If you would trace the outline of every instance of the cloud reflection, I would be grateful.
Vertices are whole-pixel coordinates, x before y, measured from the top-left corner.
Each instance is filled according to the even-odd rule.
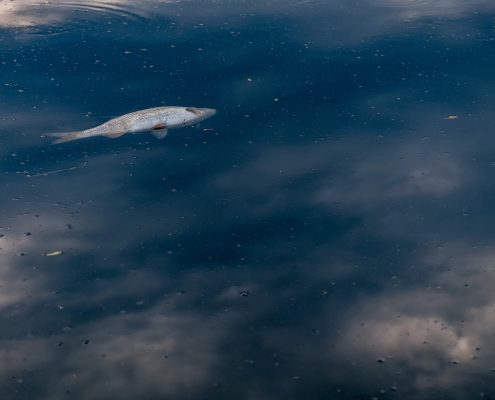
[[[16,151],[4,151],[0,217],[6,233],[0,240],[0,308],[2,312],[0,339],[0,377],[8,393],[18,393],[10,384],[52,391],[43,398],[61,397],[70,392],[73,398],[206,397],[217,390],[227,398],[291,398],[331,396],[344,387],[352,398],[373,396],[385,384],[411,398],[433,385],[451,394],[456,384],[468,386],[490,369],[493,322],[491,209],[482,211],[483,198],[491,199],[491,125],[474,105],[460,120],[444,121],[447,111],[456,105],[446,95],[441,102],[425,100],[424,91],[375,85],[366,95],[360,88],[332,108],[319,98],[298,114],[301,92],[316,89],[286,83],[295,71],[273,70],[262,60],[259,76],[273,84],[248,91],[237,76],[247,71],[235,64],[230,76],[208,83],[217,100],[228,98],[217,136],[188,131],[160,142],[144,136],[113,141],[96,139],[65,147],[42,147],[27,137],[15,137],[7,143]],[[342,18],[340,34],[331,36],[336,44],[402,29],[399,18],[460,17],[474,7],[492,7],[484,1],[465,6],[458,2],[398,1],[364,1],[359,14]],[[70,8],[59,3],[31,8],[29,3],[2,4],[0,22],[5,27],[63,23]],[[6,130],[19,128],[17,121],[38,123],[38,130],[57,123],[83,125],[81,112],[43,111],[44,120],[20,108],[10,110]],[[305,2],[287,6],[288,24],[298,10],[341,18],[340,3],[329,3]],[[228,15],[236,15],[247,6],[242,4],[213,17],[200,8],[185,17],[205,20],[213,26]],[[247,98],[255,104],[266,104],[267,87],[271,88],[269,113],[253,106],[249,118],[233,109]],[[76,164],[87,160],[85,168],[28,179],[22,170],[42,172]],[[315,22],[300,29],[328,46],[322,27]],[[254,3],[248,7],[269,17],[280,3]],[[331,121],[339,107],[354,110],[353,119]],[[153,61],[154,51],[133,50],[140,65],[142,52]],[[47,259],[43,252],[63,249],[64,255]],[[157,7],[148,12],[165,16],[171,9]],[[370,114],[370,104],[379,105],[380,117]],[[405,93],[411,98],[405,106],[396,106]],[[202,82],[192,98],[204,98]],[[207,11],[213,14],[224,4],[215,2]],[[129,72],[114,81],[138,79]],[[177,79],[163,68],[161,78]],[[283,62],[279,68],[300,68]],[[288,90],[286,98],[272,96]],[[299,60],[302,49],[290,55]],[[382,122],[386,129],[369,127]],[[120,1],[123,10],[132,3]],[[363,14],[372,25],[362,24]],[[194,66],[194,74],[206,79]],[[73,109],[82,109],[75,99]]]
[[[414,378],[413,391],[437,385],[447,388],[459,377],[452,367],[488,370],[488,362],[472,361],[477,347],[486,348],[490,340],[485,331],[490,311],[472,315],[457,287],[464,273],[470,277],[480,271],[461,267],[479,261],[460,258],[459,264],[450,265],[452,288],[445,286],[449,274],[429,272],[433,265],[446,269],[453,251],[433,252],[431,244],[396,257],[397,237],[410,246],[430,241],[435,234],[430,225],[422,225],[418,215],[433,215],[429,201],[456,202],[473,180],[462,151],[446,151],[445,141],[423,140],[421,135],[382,138],[364,129],[357,134],[303,144],[258,146],[239,167],[201,172],[178,191],[169,182],[178,171],[190,172],[188,161],[212,157],[203,147],[194,147],[185,159],[176,146],[143,146],[90,156],[87,168],[33,180],[21,175],[7,176],[10,188],[1,213],[10,220],[12,246],[6,248],[5,284],[20,281],[24,258],[28,265],[43,264],[41,275],[29,292],[14,283],[2,298],[4,310],[11,311],[19,304],[18,316],[29,315],[44,305],[56,315],[40,314],[56,327],[23,339],[2,356],[10,366],[4,370],[3,381],[13,376],[26,380],[25,364],[34,369],[56,364],[63,379],[50,385],[60,394],[69,389],[78,398],[133,397],[137,394],[171,396],[186,392],[193,397],[219,380],[231,367],[252,362],[246,348],[231,357],[222,346],[225,336],[244,337],[251,322],[266,319],[291,304],[310,303],[317,292],[323,300],[337,288],[361,279],[367,284],[383,285],[384,270],[367,279],[360,268],[375,268],[383,262],[379,254],[365,259],[357,246],[371,239],[381,243],[384,258],[393,257],[402,269],[413,263],[428,281],[443,282],[443,291],[409,284],[396,293],[385,288],[373,294],[359,295],[340,304],[332,299],[330,325],[338,324],[339,329],[326,328],[327,311],[319,305],[310,313],[290,313],[298,328],[268,325],[254,332],[269,354],[291,355],[298,362],[287,366],[290,376],[298,376],[305,370],[351,359],[374,363],[382,357],[387,365],[401,364]],[[471,300],[488,306],[493,297],[488,289],[490,281],[482,278]],[[31,201],[8,200],[9,193],[23,193],[21,199],[50,199],[36,202],[36,215],[15,215]],[[362,371],[372,370],[359,387],[372,393],[377,381],[393,374],[375,375],[372,367],[364,363]],[[278,286],[287,273],[296,276],[297,285]],[[60,248],[65,255],[48,260],[41,253]],[[10,328],[18,335],[31,329],[24,323]],[[259,390],[262,395],[277,390],[277,381]],[[231,199],[227,213],[216,199]],[[431,125],[433,120],[423,120],[418,129]],[[245,311],[249,316],[245,322],[238,316]],[[477,330],[473,327],[478,319],[484,320]],[[6,349],[11,343],[5,338],[1,346]],[[459,328],[460,319],[470,328]],[[160,170],[166,158],[168,169]],[[15,256],[21,249],[27,256]],[[341,376],[340,386],[348,382]],[[250,379],[263,379],[255,374]]]
[[[154,308],[140,314],[116,316],[91,326],[87,327],[86,336],[91,339],[89,344],[80,346],[65,361],[65,366],[68,372],[60,388],[69,386],[83,398],[106,398],[115,396],[123,398],[134,398],[138,392],[140,396],[176,396],[195,391],[207,383],[219,361],[220,340],[228,326],[222,318],[205,318],[187,313],[178,314],[165,311],[167,307],[162,302]],[[71,371],[77,371],[77,378],[71,379]]]
[[[25,235],[17,236],[8,234],[6,237],[3,229],[0,240],[0,254],[2,258],[2,263],[0,267],[0,310],[23,303],[34,295],[39,302],[37,295],[41,282],[32,279],[33,272],[24,267],[21,272],[16,259],[22,257],[24,251],[29,251],[27,245],[28,239]]]
[[[246,164],[219,177],[215,183],[224,190],[234,186],[241,202],[249,202],[253,216],[267,218],[286,213],[288,207],[309,218],[309,207],[319,207],[322,219],[328,218],[327,230],[314,237],[322,250],[311,257],[308,248],[299,262],[310,266],[311,274],[305,281],[311,288],[319,278],[325,295],[338,292],[340,285],[350,291],[356,280],[362,279],[357,271],[363,267],[379,275],[380,289],[376,294],[373,281],[362,282],[355,299],[343,304],[334,299],[325,323],[320,323],[321,313],[304,323],[316,327],[328,334],[317,336],[301,351],[295,350],[302,336],[294,331],[275,330],[267,334],[267,342],[280,353],[287,352],[310,365],[345,371],[334,381],[349,391],[355,390],[345,377],[363,374],[359,388],[366,393],[379,392],[385,385],[397,392],[398,381],[403,398],[414,398],[420,392],[434,387],[449,394],[456,386],[476,385],[477,379],[473,374],[488,374],[491,368],[493,313],[493,245],[476,243],[483,234],[476,229],[465,233],[461,210],[455,204],[470,204],[472,191],[480,188],[479,170],[467,161],[473,152],[480,153],[468,144],[462,145],[443,136],[432,137],[431,129],[444,114],[440,108],[430,113],[411,109],[400,114],[414,127],[414,136],[376,135],[363,129],[357,133],[317,140],[313,143],[264,149]],[[359,220],[338,238],[324,236],[342,214]],[[360,249],[368,245],[375,256],[359,259]],[[324,270],[333,271],[347,266],[345,274],[324,275]],[[488,125],[477,126],[477,137],[490,130]],[[353,238],[354,244],[348,255],[346,234]],[[296,255],[290,262],[299,263]],[[417,115],[423,115],[420,121],[415,120]]]
[[[399,21],[435,17],[456,18],[480,9],[488,11],[495,9],[492,2],[485,0],[478,0],[467,3],[460,0],[409,0],[405,1],[393,0],[360,0],[353,10],[357,20],[353,21],[353,15],[346,12],[337,1],[322,2],[314,1],[291,2],[279,0],[268,3],[257,1],[251,2],[247,5],[242,2],[230,2],[228,7],[224,7],[222,2],[210,1],[207,7],[197,7],[192,1],[180,0],[164,0],[158,1],[148,0],[138,3],[128,0],[105,0],[77,2],[68,2],[64,0],[55,0],[48,2],[41,2],[33,0],[0,2],[0,27],[30,27],[63,23],[73,11],[87,11],[103,15],[119,15],[125,18],[133,18],[157,16],[176,16],[179,10],[188,10],[180,14],[181,18],[188,19],[208,18],[212,21],[225,17],[240,16],[250,13],[271,14],[282,8],[286,14],[305,15],[315,17],[324,9],[326,15],[332,18],[336,16],[345,17],[346,24],[352,21],[357,23],[359,17],[367,14],[373,17],[370,24],[359,27],[359,32],[355,32],[354,25],[347,34],[353,36],[357,33],[363,37],[370,34],[382,34],[400,27],[393,18]],[[335,23],[343,20],[336,17]],[[345,27],[337,26],[339,31]],[[344,36],[340,39],[345,40]]]
[[[17,1],[4,1],[0,2],[0,27],[31,27],[43,25],[50,25],[63,23],[68,18],[68,14],[74,11],[89,11],[98,14],[118,15],[129,18],[148,15],[147,10],[154,8],[155,2],[149,0],[141,2],[136,8],[136,3],[126,0],[106,0],[75,2],[71,2],[56,0],[43,2],[32,0],[26,0],[21,2]],[[174,0],[169,0],[167,3],[174,2]],[[163,0],[161,4],[165,3]]]
[[[424,267],[438,272],[429,273],[428,284],[395,292],[390,292],[367,299],[353,308],[336,346],[333,356],[366,360],[381,360],[397,368],[404,364],[412,376],[415,388],[421,390],[433,387],[442,387],[444,391],[462,384],[468,384],[472,378],[471,373],[489,374],[493,367],[492,358],[492,332],[495,325],[493,305],[494,297],[491,289],[495,278],[493,267],[494,247],[490,246],[479,250],[466,248],[456,243],[431,251],[436,255],[428,260],[422,260]],[[372,385],[373,373],[367,385]]]
[[[392,8],[398,12],[402,19],[411,19],[435,17],[458,17],[475,10],[483,9],[492,10],[495,8],[492,2],[485,0],[478,0],[467,3],[461,0],[441,0],[437,1],[425,0],[369,0],[368,3],[379,6],[383,6]]]

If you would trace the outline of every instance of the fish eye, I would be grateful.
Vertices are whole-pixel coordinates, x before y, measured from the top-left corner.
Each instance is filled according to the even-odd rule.
[[[196,115],[199,115],[200,114],[199,110],[196,110],[198,109],[192,107],[188,107],[187,109],[186,107],[186,111],[190,112]]]

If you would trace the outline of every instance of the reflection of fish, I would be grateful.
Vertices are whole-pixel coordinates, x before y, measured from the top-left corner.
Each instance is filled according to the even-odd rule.
[[[137,133],[151,131],[158,138],[166,137],[168,129],[182,127],[194,124],[213,116],[217,111],[213,109],[188,107],[156,107],[126,114],[108,121],[96,127],[80,131],[59,133],[50,133],[48,136],[58,137],[53,143],[62,143],[74,140],[95,136],[104,136],[112,138],[116,138],[128,133]]]

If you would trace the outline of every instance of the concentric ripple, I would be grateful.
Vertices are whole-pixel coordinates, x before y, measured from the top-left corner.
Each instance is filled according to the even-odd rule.
[[[43,2],[32,0],[23,0],[22,2],[10,1],[0,1],[0,28],[27,27],[45,26],[50,25],[54,26],[74,17],[73,13],[79,13],[83,15],[115,16],[125,18],[131,20],[142,20],[150,17],[155,13],[159,13],[160,8],[169,3],[177,3],[179,0],[164,0],[159,2],[147,0],[136,2],[128,0],[107,0],[70,2],[53,0]]]

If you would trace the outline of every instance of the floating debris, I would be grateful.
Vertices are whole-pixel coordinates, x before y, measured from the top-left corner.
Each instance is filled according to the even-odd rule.
[[[24,174],[29,178],[33,178],[42,176],[46,176],[54,174],[57,174],[62,172],[71,171],[86,167],[87,163],[85,161],[84,163],[80,165],[62,169],[49,171],[46,172],[34,173],[35,174],[29,173]]]
[[[44,253],[45,256],[49,257],[58,256],[63,254],[63,251],[51,251],[53,252]]]
[[[450,115],[447,117],[443,119],[447,120],[455,120],[459,118],[457,115]]]

